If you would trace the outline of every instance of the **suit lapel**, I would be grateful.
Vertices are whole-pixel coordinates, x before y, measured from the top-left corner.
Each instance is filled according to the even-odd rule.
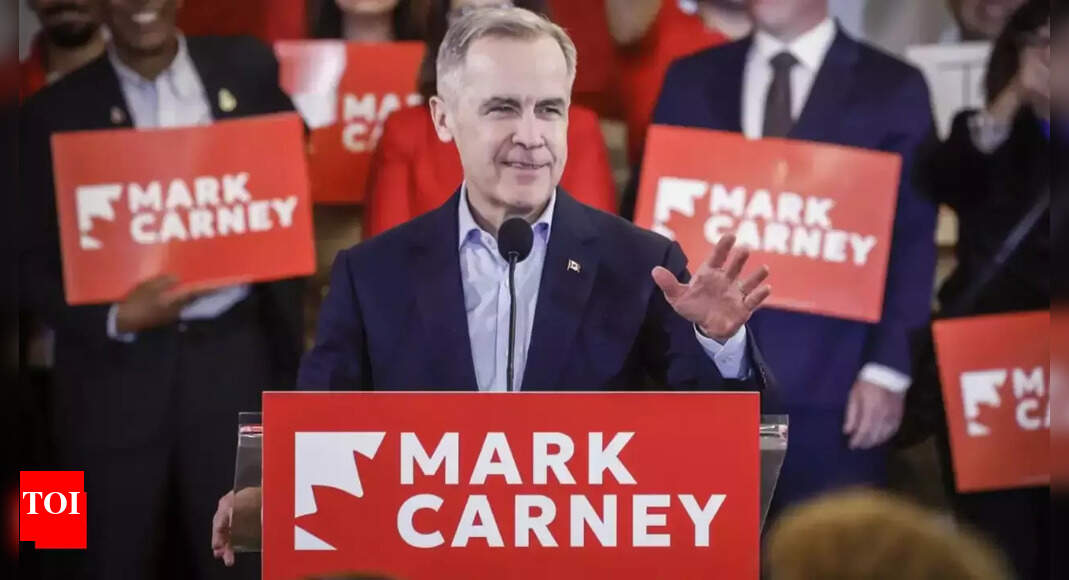
[[[818,72],[807,100],[798,120],[788,135],[789,138],[816,141],[826,141],[835,137],[829,133],[829,128],[842,125],[835,120],[842,118],[852,82],[853,74],[852,69],[857,59],[857,44],[845,34],[843,30],[837,26],[836,36]]]
[[[553,387],[560,383],[560,377],[574,344],[579,326],[583,319],[598,270],[599,256],[596,233],[583,207],[562,189],[558,189],[556,205],[540,285],[531,339],[522,386],[523,390]],[[569,268],[569,261],[573,261],[581,267],[579,273]]]
[[[733,79],[744,79],[746,61],[752,42],[752,37],[747,37],[739,41],[726,46],[722,49],[731,51],[730,58],[725,59],[727,64],[721,70],[709,75],[711,81],[707,89],[709,97],[707,102],[712,103],[712,113],[714,121],[712,128],[725,131],[742,132],[742,83]],[[725,87],[737,87],[737,90],[725,90]]]
[[[226,75],[214,64],[219,55],[212,55],[208,47],[204,46],[203,39],[195,37],[186,37],[187,49],[205,91],[206,98],[211,108],[212,118],[217,121],[236,117],[249,116],[247,99],[251,96],[243,93],[234,82],[233,75]]]
[[[85,67],[91,70],[92,77],[99,79],[100,91],[91,97],[98,99],[99,117],[93,120],[99,124],[99,128],[133,128],[133,121],[123,94],[118,76],[106,52]],[[87,70],[87,75],[91,72]]]
[[[429,354],[432,360],[430,367],[436,375],[433,379],[433,385],[463,389],[478,389],[470,343],[461,277],[458,244],[458,191],[442,206],[427,216],[426,227],[412,247],[412,275],[408,283],[415,289],[420,316],[429,334],[431,345]]]

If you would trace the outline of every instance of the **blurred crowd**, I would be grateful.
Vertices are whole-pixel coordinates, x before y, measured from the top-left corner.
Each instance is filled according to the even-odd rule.
[[[32,428],[20,462],[25,466],[83,466],[94,508],[88,553],[25,558],[29,572],[48,578],[97,577],[258,578],[259,561],[239,558],[238,567],[225,568],[212,558],[206,539],[216,499],[233,484],[233,450],[218,443],[234,441],[236,412],[258,409],[261,390],[293,386],[300,355],[309,343],[333,254],[437,207],[453,194],[463,175],[456,149],[438,139],[426,104],[390,115],[373,158],[362,206],[316,207],[317,273],[310,279],[236,285],[191,297],[167,294],[176,281],[163,277],[149,279],[120,304],[73,308],[64,304],[47,139],[53,132],[126,126],[144,128],[206,124],[219,117],[198,95],[215,95],[222,85],[250,87],[257,99],[241,101],[237,117],[293,109],[279,85],[273,41],[334,38],[363,43],[424,41],[428,51],[417,82],[425,101],[436,93],[435,56],[451,21],[464,11],[509,4],[547,15],[571,34],[580,55],[567,134],[570,155],[560,185],[582,203],[632,218],[647,128],[654,123],[828,142],[898,153],[904,159],[883,319],[877,326],[782,312],[761,313],[751,324],[771,342],[761,347],[782,384],[793,433],[765,553],[771,578],[896,578],[1039,579],[1051,576],[1049,486],[976,493],[956,492],[929,323],[934,319],[1050,308],[1050,198],[1066,148],[1069,75],[1051,75],[1054,62],[1069,63],[1069,21],[1061,4],[1035,0],[581,0],[27,0],[27,22],[39,26],[20,66],[24,265],[22,329],[23,417]],[[990,42],[982,105],[957,112],[947,136],[936,133],[927,81],[904,57],[907,45]],[[906,499],[865,492],[825,495],[856,486],[887,488],[893,481],[898,493],[940,511],[932,514]],[[129,105],[128,117],[116,124],[107,100],[113,94]],[[910,349],[886,346],[880,336],[910,335]]]

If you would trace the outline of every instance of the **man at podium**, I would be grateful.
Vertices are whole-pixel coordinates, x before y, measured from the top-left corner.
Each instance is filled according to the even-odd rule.
[[[314,390],[473,390],[486,391],[688,389],[765,389],[772,381],[744,324],[770,293],[766,267],[740,279],[748,252],[733,248],[734,238],[726,235],[690,277],[680,245],[620,218],[585,206],[557,187],[566,162],[568,110],[577,52],[564,30],[544,18],[519,8],[486,8],[464,14],[449,29],[438,56],[438,94],[430,102],[435,128],[440,139],[456,142],[464,171],[464,184],[442,207],[338,254],[319,321],[316,344],[303,358],[297,386]],[[229,538],[233,493],[222,497],[213,525],[213,553],[229,565],[235,561]]]
[[[568,108],[576,67],[576,48],[561,27],[518,7],[469,11],[452,25],[438,54],[438,94],[429,101],[438,138],[457,143],[465,178],[456,193],[438,209],[339,254],[334,263],[329,292],[322,307],[315,346],[302,361],[297,386],[307,389],[528,390],[761,387],[768,379],[744,324],[770,293],[764,268],[740,280],[748,252],[734,248],[730,235],[689,275],[684,254],[676,243],[580,203],[558,187],[567,157]]]

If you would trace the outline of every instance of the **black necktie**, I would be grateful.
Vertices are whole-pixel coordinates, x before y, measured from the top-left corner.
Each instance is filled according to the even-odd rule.
[[[774,56],[770,61],[773,71],[773,78],[767,94],[763,127],[763,137],[785,137],[790,131],[794,124],[791,109],[791,89],[790,74],[793,67],[798,64],[798,60],[789,52],[785,51]]]

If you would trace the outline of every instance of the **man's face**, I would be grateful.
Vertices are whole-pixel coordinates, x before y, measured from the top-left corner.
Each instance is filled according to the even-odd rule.
[[[165,49],[176,35],[177,31],[175,24],[177,12],[183,0],[104,0],[104,18],[116,45],[131,52],[145,54],[152,54]]]
[[[950,0],[950,7],[962,31],[962,36],[967,40],[978,40],[983,39],[994,40],[999,34],[1009,18],[1027,0]]]
[[[800,24],[814,24],[817,17],[823,17],[827,12],[827,0],[746,0],[753,21],[757,28],[776,35],[780,35],[797,29]]]
[[[338,7],[342,12],[353,14],[368,15],[377,15],[393,11],[400,0],[335,0]]]
[[[455,140],[471,196],[511,215],[530,216],[548,201],[559,181],[567,159],[567,126],[572,81],[562,49],[554,39],[522,40],[486,37],[472,43],[464,63],[442,83],[443,95],[432,100],[432,112],[439,137],[444,141]]]
[[[93,36],[99,27],[100,23],[99,4],[93,0],[32,0],[31,5],[41,22],[44,33],[50,42],[58,46],[66,48],[74,48],[86,44]]]

